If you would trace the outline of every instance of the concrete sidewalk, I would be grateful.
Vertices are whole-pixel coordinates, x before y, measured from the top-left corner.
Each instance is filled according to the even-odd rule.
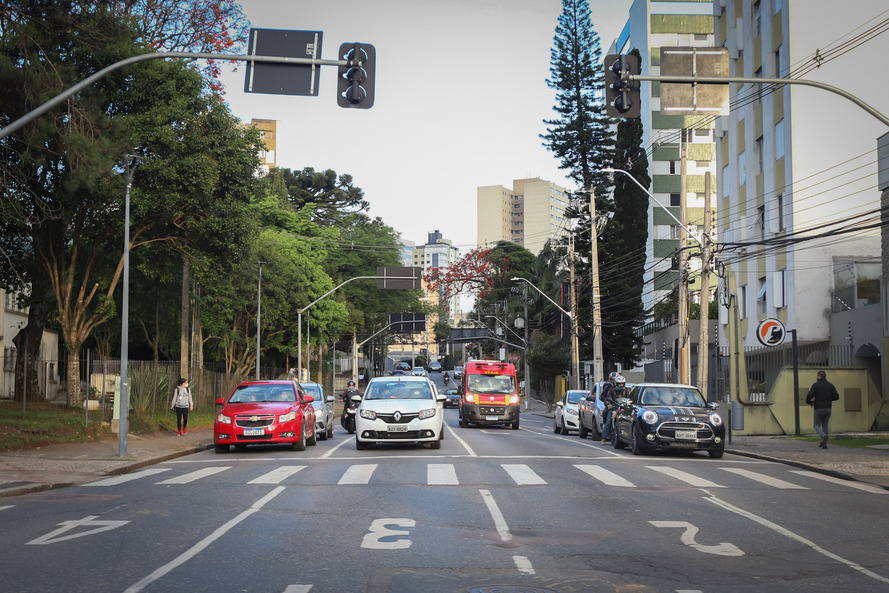
[[[39,448],[0,453],[0,498],[94,481],[109,476],[122,474],[166,460],[213,448],[212,427],[190,429],[187,436],[179,437],[170,432],[145,435],[128,435],[126,458],[119,457],[120,447],[117,439],[100,442],[62,444]],[[725,450],[730,454],[786,463],[801,468],[837,477],[869,483],[889,490],[889,449],[864,449],[841,447],[828,443],[828,449],[820,449],[816,443],[785,436],[733,436]],[[531,400],[522,412],[552,419],[542,402]]]

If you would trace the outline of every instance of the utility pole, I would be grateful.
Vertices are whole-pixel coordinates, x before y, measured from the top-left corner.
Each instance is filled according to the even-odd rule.
[[[570,280],[571,316],[570,322],[571,336],[572,376],[570,384],[572,389],[579,389],[579,352],[577,316],[577,299],[575,281],[574,240],[574,236],[572,232],[569,237],[569,258]]]
[[[709,236],[711,221],[711,174],[708,170],[705,174],[705,195],[703,230],[700,303],[701,301],[698,358],[698,378],[697,385],[706,400],[707,396],[709,372],[708,373],[709,350],[708,344],[709,338],[709,312],[710,290],[709,282],[710,276],[710,245]]]
[[[683,129],[683,135],[681,139],[680,205],[680,219],[681,227],[680,231],[679,250],[678,317],[678,358],[679,383],[686,384],[690,383],[690,367],[688,338],[689,334],[688,327],[689,312],[687,270],[687,243],[688,239],[687,228],[687,148],[685,140],[686,129]]]
[[[604,381],[604,376],[601,311],[600,300],[599,267],[598,259],[596,211],[594,190],[591,186],[589,191],[590,203],[591,225],[591,283],[593,312],[594,350],[593,355],[594,359],[593,382]]]

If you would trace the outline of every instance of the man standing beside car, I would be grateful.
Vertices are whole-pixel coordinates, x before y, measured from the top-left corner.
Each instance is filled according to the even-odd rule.
[[[609,375],[609,380],[603,385],[602,390],[599,396],[605,407],[603,422],[602,438],[601,443],[606,444],[610,439],[610,434],[612,426],[612,416],[614,408],[616,404],[615,395],[615,379],[618,375],[615,371]]]

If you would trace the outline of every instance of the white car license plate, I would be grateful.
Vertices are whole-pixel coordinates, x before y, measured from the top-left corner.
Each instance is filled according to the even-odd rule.
[[[265,434],[263,429],[244,429],[243,433],[245,437],[246,436],[261,436]]]
[[[387,431],[390,432],[407,432],[408,430],[408,426],[406,425],[387,425]]]
[[[677,430],[675,433],[675,438],[679,439],[688,440],[694,440],[698,437],[696,431],[690,430]]]
[[[499,419],[499,417],[495,415],[489,415],[484,418],[488,421],[495,421]]]

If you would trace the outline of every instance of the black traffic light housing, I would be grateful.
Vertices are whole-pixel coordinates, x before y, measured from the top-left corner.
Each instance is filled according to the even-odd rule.
[[[349,61],[348,65],[339,65],[339,75],[337,89],[337,101],[339,106],[349,108],[371,108],[374,102],[375,50],[373,45],[355,42],[342,44],[339,49],[339,59]]]
[[[605,71],[606,112],[609,116],[621,118],[638,118],[641,114],[641,107],[639,81],[630,81],[628,76],[641,74],[639,60],[636,55],[618,55],[612,54],[606,56],[603,64]]]

